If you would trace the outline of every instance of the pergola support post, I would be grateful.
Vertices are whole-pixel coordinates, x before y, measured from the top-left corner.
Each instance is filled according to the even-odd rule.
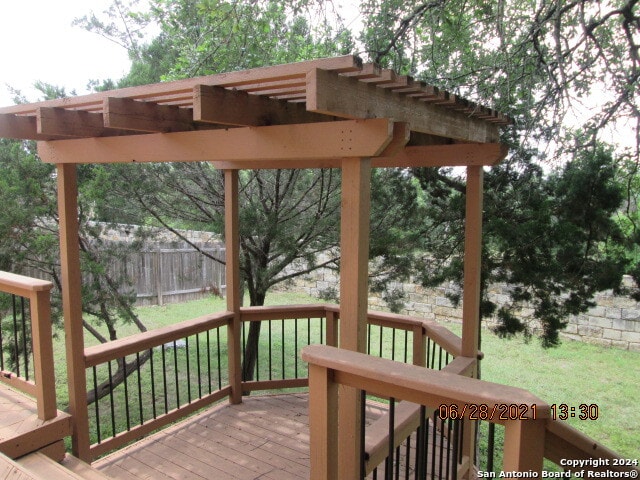
[[[369,243],[371,162],[369,158],[342,160],[341,249],[340,272],[340,348],[366,353],[366,339],[368,296],[368,257]],[[359,432],[363,420],[360,416],[361,396],[356,389],[340,385],[339,394],[339,433],[338,446],[340,454],[338,469],[340,479],[358,478],[360,474],[360,464],[352,460],[360,458],[361,441]]]
[[[86,383],[86,372],[84,360],[84,333],[83,329],[81,287],[82,287],[79,246],[78,198],[77,169],[75,164],[57,164],[58,204],[60,239],[62,298],[64,320],[68,386],[69,392],[69,412],[73,417],[72,451],[75,456],[86,462],[91,462]]]
[[[228,362],[228,370],[229,380],[232,390],[230,401],[234,405],[242,402],[241,353],[241,337],[242,333],[240,313],[241,299],[240,278],[239,207],[238,195],[239,175],[238,170],[224,170],[225,203],[225,232],[226,254],[226,298],[227,310],[234,313],[234,317],[228,327],[227,336],[229,361]]]
[[[481,277],[482,235],[483,187],[483,166],[467,166],[466,198],[464,271],[463,288],[463,316],[462,339],[462,356],[477,359],[480,322]],[[464,434],[462,441],[462,456],[469,458],[465,465],[472,465],[475,457],[477,422],[471,421],[465,419]],[[471,373],[471,377],[477,377],[477,365]],[[466,473],[464,478],[470,478],[471,468]]]

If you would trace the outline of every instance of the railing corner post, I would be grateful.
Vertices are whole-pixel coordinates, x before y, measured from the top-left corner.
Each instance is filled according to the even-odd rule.
[[[533,471],[539,473],[542,471],[544,455],[545,419],[528,420],[520,420],[510,421],[505,424],[503,471],[515,471],[526,472]]]
[[[30,299],[30,304],[32,319],[32,335],[34,362],[34,370],[36,377],[36,385],[38,417],[43,420],[48,420],[57,417],[57,408],[55,382],[54,360],[52,338],[50,288],[33,292]]]
[[[309,363],[309,418],[310,440],[310,480],[332,480],[338,478],[338,424],[336,412],[338,407],[338,388],[332,377],[334,372],[326,368]]]

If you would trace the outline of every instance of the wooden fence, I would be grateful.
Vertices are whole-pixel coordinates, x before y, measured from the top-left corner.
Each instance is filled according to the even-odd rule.
[[[128,254],[126,259],[115,259],[107,266],[107,270],[112,278],[126,278],[135,291],[137,299],[136,305],[143,306],[182,302],[201,298],[206,295],[224,295],[226,290],[225,279],[225,265],[201,253],[193,247],[157,246]],[[225,263],[226,248],[220,244],[200,248],[205,253]],[[19,273],[33,277],[49,280],[42,272],[33,267]],[[84,282],[91,281],[85,277]]]
[[[225,265],[203,254],[193,248],[159,248],[151,250],[145,250],[131,254],[126,262],[117,262],[110,266],[111,271],[126,270],[126,276],[134,287],[137,295],[137,305],[162,305],[166,303],[181,302],[199,298],[207,294],[225,295]],[[204,252],[221,261],[225,261],[225,246],[218,246],[202,248]]]

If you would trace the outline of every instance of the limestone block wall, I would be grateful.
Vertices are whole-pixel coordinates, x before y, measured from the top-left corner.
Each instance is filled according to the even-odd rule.
[[[584,314],[571,317],[567,327],[562,334],[564,338],[640,352],[640,304],[627,296],[615,296],[609,291],[598,294],[595,299],[596,305]],[[454,306],[447,296],[451,293],[459,293],[457,286],[453,284],[447,284],[434,288],[426,288],[410,282],[394,286],[403,289],[406,295],[405,306],[401,313],[413,316],[440,321],[462,322],[462,311],[460,306]],[[291,291],[299,291],[315,297],[321,298],[329,292],[339,292],[339,279],[335,271],[328,269],[320,269],[306,276],[297,278],[282,288]],[[490,299],[499,305],[506,304],[509,300],[509,285],[498,284],[490,286],[489,293]],[[379,295],[372,292],[369,297],[369,308],[375,310],[387,310],[386,301]],[[533,309],[524,307],[520,314],[525,317],[532,317]],[[628,278],[624,281],[631,282]]]

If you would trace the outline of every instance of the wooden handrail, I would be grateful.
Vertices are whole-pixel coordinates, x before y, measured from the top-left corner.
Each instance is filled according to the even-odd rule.
[[[326,309],[324,304],[307,304],[303,305],[264,306],[256,307],[243,307],[240,309],[242,321],[257,321],[272,320],[291,319],[307,317],[324,317],[326,314]]]
[[[165,344],[166,343],[209,330],[215,328],[227,325],[233,318],[233,313],[227,311],[207,315],[175,324],[136,334],[110,342],[86,348],[85,353],[85,367],[87,368]]]
[[[313,345],[302,348],[302,359],[309,363],[334,371],[336,382],[357,388],[385,397],[390,396],[435,408],[442,404],[456,405],[461,413],[466,405],[467,417],[470,412],[468,405],[487,405],[489,412],[495,412],[493,422],[504,424],[498,414],[500,405],[527,405],[527,410],[523,409],[523,416],[539,419],[550,418],[550,406],[538,397],[523,389],[467,377],[446,371],[438,371],[371,356],[356,352],[320,345]]]
[[[574,470],[597,471],[605,470],[614,471],[640,471],[636,466],[626,465],[622,462],[618,462],[614,460],[625,460],[621,456],[609,449],[563,421],[550,419],[546,424],[545,443],[545,457],[563,468],[568,467],[561,464],[561,461],[598,459],[598,462],[586,462],[578,467],[570,466]]]
[[[30,305],[34,368],[36,383],[18,381],[14,385],[30,394],[34,394],[37,400],[38,417],[44,421],[57,417],[57,411],[52,334],[50,293],[53,286],[52,282],[19,275],[4,271],[0,271],[0,291],[29,299]]]
[[[42,291],[49,291],[54,287],[52,282],[16,274],[4,271],[0,271],[0,291],[28,298],[35,292]]]

